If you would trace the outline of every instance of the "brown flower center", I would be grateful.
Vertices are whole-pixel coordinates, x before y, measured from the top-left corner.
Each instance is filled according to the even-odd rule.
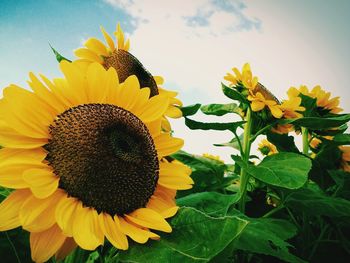
[[[99,212],[103,211],[113,215],[123,215],[145,206],[155,189],[159,175],[159,164],[157,154],[153,140],[147,128],[143,122],[130,112],[117,106],[108,104],[86,104],[71,108],[58,116],[49,129],[52,138],[44,148],[48,151],[47,160],[53,169],[56,175],[60,177],[60,188],[64,189],[70,196],[78,198],[85,206],[94,208]]]
[[[138,59],[128,52],[123,50],[116,50],[109,56],[104,58],[104,66],[106,70],[112,67],[116,69],[119,79],[120,83],[124,82],[130,75],[136,75],[140,83],[140,87],[146,87],[150,88],[151,93],[151,97],[159,94],[157,85],[154,79],[150,73],[146,70]]]

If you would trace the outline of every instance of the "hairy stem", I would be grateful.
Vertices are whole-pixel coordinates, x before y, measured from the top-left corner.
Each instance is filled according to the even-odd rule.
[[[252,109],[248,108],[246,118],[246,122],[244,127],[243,148],[243,154],[242,158],[245,163],[248,164],[249,160],[251,143],[250,139],[251,133],[252,123],[251,110]],[[240,183],[240,192],[241,198],[239,204],[239,209],[243,214],[245,211],[245,199],[247,190],[247,186],[249,179],[249,175],[247,172],[246,168],[242,167],[241,166]]]

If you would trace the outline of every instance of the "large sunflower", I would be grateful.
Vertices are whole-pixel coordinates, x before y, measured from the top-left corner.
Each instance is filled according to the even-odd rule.
[[[165,116],[172,118],[178,118],[182,116],[182,113],[178,106],[183,106],[180,100],[176,98],[177,92],[167,90],[160,86],[164,83],[164,79],[160,76],[153,76],[146,70],[138,59],[129,52],[130,44],[130,40],[125,38],[124,34],[119,23],[114,34],[116,41],[101,27],[101,30],[107,44],[107,45],[95,38],[90,38],[84,43],[85,47],[75,50],[75,55],[80,58],[77,61],[84,64],[88,64],[93,62],[97,62],[104,66],[107,69],[112,67],[117,71],[120,81],[122,82],[131,75],[136,75],[140,81],[141,87],[149,87],[151,91],[151,96],[159,94],[166,95],[169,99],[169,105],[162,120],[162,128],[168,131],[171,129],[169,122]]]
[[[14,190],[0,205],[0,232],[21,226],[30,233],[30,242],[32,259],[37,262],[44,262],[54,255],[62,258],[78,245],[83,249],[92,250],[103,244],[105,236],[117,249],[128,249],[128,237],[139,243],[144,243],[149,239],[159,239],[159,236],[150,229],[171,232],[171,227],[165,219],[174,215],[178,209],[174,200],[177,189],[186,189],[191,188],[192,181],[189,168],[179,162],[169,161],[163,157],[175,152],[182,147],[183,141],[162,131],[160,126],[163,114],[168,108],[168,96],[156,95],[150,98],[150,89],[141,87],[136,76],[130,76],[120,85],[117,74],[113,67],[107,70],[97,63],[92,63],[83,71],[78,64],[64,61],[59,64],[65,78],[50,80],[43,76],[41,82],[35,75],[30,74],[30,85],[32,92],[13,85],[3,89],[4,98],[0,100],[0,140],[4,148],[0,150],[0,185]]]

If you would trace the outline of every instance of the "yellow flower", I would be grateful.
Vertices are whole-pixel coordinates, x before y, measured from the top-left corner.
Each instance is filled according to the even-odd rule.
[[[216,161],[223,163],[225,162],[222,160],[221,160],[220,156],[214,155],[207,153],[202,154],[203,157]]]
[[[301,98],[299,97],[292,97],[287,100],[283,101],[280,107],[283,112],[283,117],[287,119],[290,119],[299,118],[303,116],[300,112],[299,114],[300,111],[305,111],[305,107],[300,106],[301,102]]]
[[[303,85],[298,88],[292,87],[288,90],[288,94],[289,98],[295,97],[299,96],[300,92],[302,94],[316,99],[317,106],[324,109],[329,110],[330,112],[335,114],[340,112],[343,110],[339,107],[339,97],[335,97],[331,99],[330,100],[331,93],[329,92],[325,92],[319,85],[314,87],[311,91],[304,85]]]
[[[149,98],[150,89],[146,88],[141,89],[137,77],[131,76],[119,85],[117,72],[112,68],[105,70],[99,63],[92,63],[83,71],[78,64],[64,61],[59,64],[65,78],[51,81],[42,75],[42,82],[34,74],[30,73],[30,83],[31,91],[12,85],[4,89],[3,97],[0,101],[0,141],[4,147],[0,151],[0,186],[16,189],[0,204],[0,231],[6,231],[20,226],[30,232],[30,241],[32,260],[38,262],[44,262],[54,255],[61,259],[77,246],[87,250],[93,250],[104,243],[106,237],[117,249],[128,250],[128,237],[139,243],[145,243],[149,239],[159,239],[159,235],[151,231],[172,232],[171,227],[165,219],[175,215],[178,209],[175,202],[176,189],[191,189],[193,181],[190,177],[191,169],[180,163],[168,162],[164,157],[177,151],[183,146],[183,140],[171,137],[169,133],[163,132],[160,126],[161,120],[168,107],[168,97],[159,94]]]
[[[178,107],[182,105],[181,101],[175,98],[177,93],[172,91],[168,91],[158,86],[164,83],[163,77],[156,76],[152,76],[143,66],[140,61],[129,52],[130,44],[129,38],[126,40],[119,23],[114,34],[116,40],[116,44],[110,35],[101,27],[102,32],[106,41],[107,45],[95,38],[89,38],[85,43],[85,48],[80,48],[75,51],[75,55],[80,58],[78,62],[85,65],[93,62],[97,62],[104,66],[108,70],[111,66],[117,71],[120,83],[122,82],[131,75],[136,75],[139,80],[141,88],[145,87],[149,87],[151,91],[150,95],[154,96],[161,93],[169,97],[169,108],[165,115],[172,118],[177,118],[182,117],[182,112]],[[170,125],[167,119],[165,117],[163,123],[165,125]],[[169,131],[168,127],[162,127]]]
[[[276,146],[271,143],[266,139],[263,139],[258,145],[258,150],[264,155],[270,155],[278,153]]]
[[[247,62],[242,68],[242,69],[241,73],[237,68],[232,68],[233,74],[228,72],[224,78],[224,79],[230,82],[230,86],[233,86],[239,84],[237,83],[242,83],[246,88],[253,91],[258,83],[258,78],[255,76],[253,76],[250,66]]]
[[[320,144],[322,141],[319,139],[315,137],[313,138],[312,139],[309,144],[312,148],[317,149]]]
[[[261,111],[262,110],[267,106],[271,112],[272,115],[276,118],[281,118],[283,115],[283,113],[280,107],[275,100],[271,100],[265,99],[265,97],[259,92],[258,92],[255,94],[251,93],[248,97],[248,100],[252,102],[251,105],[252,110],[255,112]]]
[[[341,150],[342,154],[341,168],[345,171],[348,172],[350,172],[350,146],[340,146],[339,149]]]

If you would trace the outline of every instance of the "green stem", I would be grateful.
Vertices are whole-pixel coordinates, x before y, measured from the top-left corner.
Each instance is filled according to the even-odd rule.
[[[302,136],[303,150],[303,154],[308,155],[309,149],[309,144],[308,133],[308,129],[304,127],[302,127]]]
[[[252,109],[248,108],[246,118],[246,122],[244,127],[243,148],[243,157],[242,155],[243,160],[247,165],[249,161],[250,151],[251,142],[250,139],[251,134],[252,122],[251,110]],[[247,172],[246,168],[242,167],[241,166],[240,183],[240,194],[241,196],[239,204],[239,209],[243,214],[245,211],[245,199],[247,190],[247,186],[249,179],[249,175]]]

